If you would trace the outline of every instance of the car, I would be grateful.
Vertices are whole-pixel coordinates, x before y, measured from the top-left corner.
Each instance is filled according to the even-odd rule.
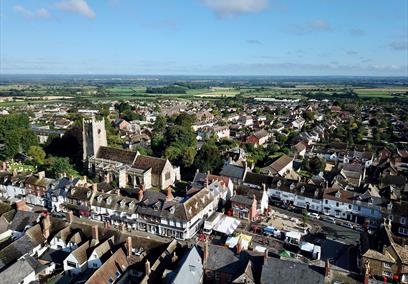
[[[308,216],[314,219],[320,219],[320,215],[317,213],[309,213],[311,212],[307,213]]]
[[[336,224],[336,220],[332,217],[326,217],[325,216],[324,221],[329,222],[335,224]]]

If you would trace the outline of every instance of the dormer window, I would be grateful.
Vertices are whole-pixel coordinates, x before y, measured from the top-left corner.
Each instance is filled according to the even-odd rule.
[[[132,210],[135,206],[135,203],[136,202],[132,201],[129,206]]]
[[[341,192],[339,191],[337,191],[335,195],[336,198],[341,198]]]
[[[87,198],[90,198],[92,193],[92,191],[88,191],[87,194]]]
[[[120,203],[120,205],[122,208],[125,207],[125,203],[126,204],[125,200],[122,200]]]
[[[391,210],[393,206],[392,202],[391,201],[388,205],[387,203],[387,209],[390,210]]]
[[[277,187],[280,187],[281,186],[281,182],[280,179],[277,183]]]
[[[175,212],[175,208],[173,205],[172,208],[171,206],[169,210],[171,214],[174,214]]]
[[[301,190],[302,195],[305,191],[305,186],[302,186],[301,189]]]
[[[107,200],[107,204],[110,205],[111,205],[112,201],[112,197],[109,197]]]
[[[157,202],[153,205],[153,207],[155,210],[159,210],[160,208],[160,202],[159,201]]]
[[[369,198],[368,203],[372,204],[373,203],[373,199],[371,198]]]
[[[295,184],[293,183],[290,185],[290,189],[293,190],[295,188]]]
[[[101,203],[103,199],[103,195],[102,197],[101,195],[97,197],[97,202],[100,203]]]

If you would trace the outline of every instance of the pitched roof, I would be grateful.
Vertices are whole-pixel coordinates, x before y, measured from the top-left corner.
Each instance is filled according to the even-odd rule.
[[[33,272],[35,273],[36,271],[41,265],[35,258],[29,255],[24,256],[26,257],[21,258],[16,262],[0,273],[1,282],[5,284],[20,283],[30,274]]]
[[[364,254],[363,257],[369,258],[385,262],[394,263],[395,263],[395,260],[388,254],[384,254],[372,249],[368,249]]]
[[[125,150],[108,147],[103,146],[99,148],[96,158],[114,161],[129,165],[133,164],[137,155],[137,152],[133,152]]]
[[[242,179],[244,175],[245,169],[242,167],[237,166],[229,164],[225,165],[224,165],[220,173],[218,174],[221,176],[226,176],[228,177]]]
[[[91,240],[87,241],[70,253],[76,258],[79,264],[82,264],[88,260],[88,250],[93,246],[94,242],[94,240]]]
[[[266,172],[270,172],[272,174],[276,174],[288,165],[293,162],[293,159],[286,155],[283,155],[275,161],[273,163],[266,167],[262,168],[262,171]]]
[[[134,163],[132,167],[138,169],[147,170],[151,168],[152,169],[152,173],[155,174],[160,175],[162,172],[164,168],[167,161],[168,160],[149,156],[147,156],[143,155],[139,155]]]
[[[266,262],[263,266],[261,276],[260,284],[273,284],[290,283],[294,284],[307,283],[316,283],[314,284],[324,283],[324,277],[323,273],[319,273],[316,269],[303,263],[298,263],[290,261],[283,260],[276,258],[268,258]]]
[[[96,270],[91,277],[87,280],[86,284],[92,284],[107,283],[110,278],[115,282],[122,276],[127,269],[129,265],[126,255],[123,249],[119,248],[100,268]]]
[[[176,283],[174,284],[183,283],[188,283],[192,284],[197,283],[201,283],[203,271],[202,259],[196,247],[194,246],[184,255],[180,262],[180,267],[179,267],[176,275],[171,283]]]

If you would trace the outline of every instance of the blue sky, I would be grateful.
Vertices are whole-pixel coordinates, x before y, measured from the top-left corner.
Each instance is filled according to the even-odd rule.
[[[155,0],[0,0],[0,73],[77,74],[147,74],[228,75],[367,75],[408,76],[408,0]]]

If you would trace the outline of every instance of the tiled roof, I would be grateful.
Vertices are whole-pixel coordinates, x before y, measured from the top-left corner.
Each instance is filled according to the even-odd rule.
[[[147,170],[151,168],[153,174],[160,175],[162,172],[164,168],[167,161],[166,159],[163,159],[149,156],[139,155],[134,163],[132,167],[138,169]]]
[[[126,165],[132,165],[137,155],[137,152],[133,152],[125,150],[108,147],[100,147],[96,157],[102,159],[114,161],[122,163]]]

